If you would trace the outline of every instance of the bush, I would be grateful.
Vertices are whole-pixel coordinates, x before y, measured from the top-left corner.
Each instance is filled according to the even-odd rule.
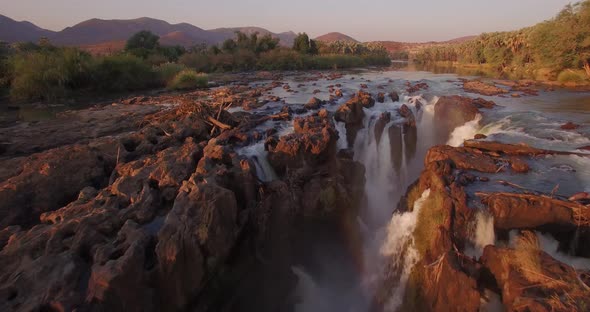
[[[278,49],[274,50],[260,54],[257,65],[258,68],[264,70],[289,70],[304,69],[303,56],[299,53],[292,50],[284,49]]]
[[[174,90],[183,90],[200,88],[204,88],[208,86],[208,76],[205,74],[195,72],[197,71],[187,69],[182,71],[178,73],[172,81],[168,84],[168,88]]]
[[[34,52],[27,52],[18,54],[11,58],[11,66],[13,74],[11,84],[10,96],[16,100],[43,100],[54,99],[68,95],[71,91],[88,86],[89,82],[89,68],[91,63],[91,59],[90,55],[73,48],[64,48],[60,49],[42,50]]]
[[[577,71],[571,70],[564,70],[558,75],[557,80],[561,83],[573,83],[577,84],[582,83],[587,79],[587,77],[586,73],[582,70]]]
[[[92,68],[92,74],[95,87],[100,90],[107,91],[129,91],[145,89],[152,87],[161,86],[161,81],[155,71],[146,63],[141,59],[135,56],[129,55],[118,55],[114,56],[109,56],[97,59]]]
[[[186,68],[183,64],[171,63],[165,63],[156,68],[156,71],[159,77],[161,82],[163,85],[167,85],[169,83],[175,78],[177,74],[186,69]]]

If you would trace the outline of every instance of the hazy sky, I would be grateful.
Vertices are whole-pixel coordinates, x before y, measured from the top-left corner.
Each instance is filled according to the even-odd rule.
[[[442,40],[489,31],[518,29],[550,18],[572,0],[374,0],[370,1],[338,0],[293,0],[289,1],[275,0],[170,0],[164,1],[138,0],[0,0],[0,13],[17,20],[28,20],[44,28],[59,30],[90,18],[125,19],[147,16],[165,20],[172,23],[187,22],[206,29],[221,27],[248,26],[260,26],[275,32],[289,31],[306,32],[314,37],[332,31],[343,32],[361,41],[378,40],[417,41]]]

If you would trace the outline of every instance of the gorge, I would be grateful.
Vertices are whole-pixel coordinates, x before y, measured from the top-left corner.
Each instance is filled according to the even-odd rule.
[[[571,103],[583,103],[588,94],[524,83],[513,84],[487,79],[477,81],[503,90],[494,95],[477,94],[478,89],[464,89],[473,77],[405,71],[360,70],[356,71],[263,72],[238,74],[229,82],[207,90],[151,94],[59,114],[51,119],[7,123],[0,133],[0,309],[4,311],[498,311],[587,311],[590,299],[590,194],[590,126],[589,110]]]

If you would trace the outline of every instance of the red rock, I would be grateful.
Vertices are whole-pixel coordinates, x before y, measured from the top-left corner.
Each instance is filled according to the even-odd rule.
[[[560,128],[563,130],[574,130],[579,128],[580,126],[576,124],[571,122],[567,122],[567,123],[562,125]]]
[[[479,140],[486,139],[487,137],[486,135],[482,134],[476,134],[474,137],[475,140]]]
[[[309,102],[304,105],[305,108],[308,109],[318,109],[323,105],[325,104],[325,101],[323,101],[315,97],[314,97],[310,99]]]
[[[537,195],[510,193],[480,193],[483,203],[487,205],[494,218],[495,227],[501,229],[507,230],[516,229],[534,229],[550,226],[561,231],[568,231],[577,228],[583,220],[590,220],[590,208],[574,203]]]

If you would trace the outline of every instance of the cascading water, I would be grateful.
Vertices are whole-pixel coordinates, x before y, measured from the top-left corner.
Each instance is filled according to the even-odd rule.
[[[255,166],[257,176],[261,181],[265,182],[269,182],[276,179],[276,174],[274,170],[267,160],[267,152],[264,147],[264,142],[260,142],[255,144],[242,148],[238,150],[238,154],[245,156],[252,160]]]
[[[346,149],[348,148],[347,135],[345,124],[346,123],[340,122],[338,122],[334,120],[336,130],[337,130],[339,137],[337,144],[337,145],[338,150]]]
[[[449,140],[446,144],[454,147],[458,147],[462,145],[465,140],[472,139],[476,135],[479,128],[479,124],[482,118],[481,114],[477,114],[475,119],[471,121],[466,122],[465,124],[454,129]]]
[[[394,311],[402,304],[405,291],[406,284],[413,267],[418,260],[418,253],[414,247],[413,235],[417,222],[420,211],[430,195],[430,189],[427,189],[415,203],[413,211],[401,214],[394,214],[387,228],[387,236],[379,252],[385,259],[388,264],[384,267],[386,277],[392,277],[399,282],[389,295],[389,298],[385,305],[385,311]]]
[[[482,211],[478,211],[475,218],[473,233],[471,236],[471,239],[473,244],[473,248],[466,248],[465,253],[466,255],[477,258],[480,258],[483,253],[483,249],[488,245],[495,245],[494,217],[486,212]]]
[[[364,164],[366,171],[366,178],[365,191],[367,198],[367,208],[365,215],[365,223],[372,227],[378,222],[383,220],[387,220],[391,212],[391,204],[393,203],[396,183],[395,171],[392,165],[391,154],[391,149],[389,137],[389,131],[385,130],[378,142],[375,135],[375,126],[376,122],[375,115],[369,115],[365,117],[364,124],[365,128],[358,132],[354,149],[355,160]],[[384,128],[387,129],[394,124],[390,121]]]

